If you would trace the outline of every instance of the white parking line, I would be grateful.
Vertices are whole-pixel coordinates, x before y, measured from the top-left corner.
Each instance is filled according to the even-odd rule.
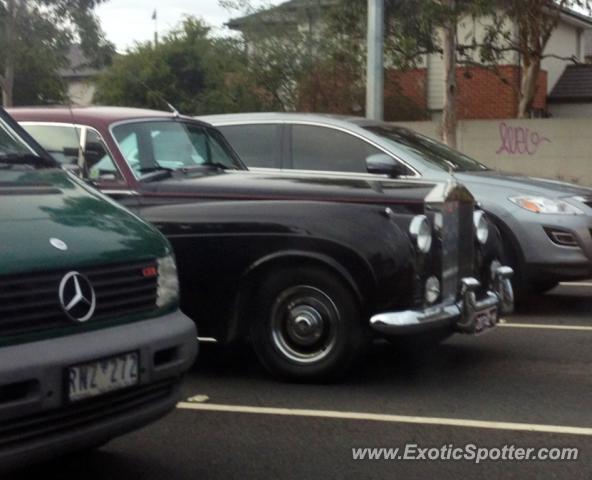
[[[518,328],[531,329],[554,330],[577,331],[592,331],[592,326],[566,325],[537,324],[507,323],[499,323],[497,327],[504,328]]]
[[[566,286],[575,286],[588,287],[592,287],[592,282],[561,282],[560,286],[561,285]]]
[[[592,436],[592,428],[537,424],[485,421],[478,420],[398,415],[322,410],[261,407],[237,405],[210,404],[181,402],[176,405],[178,409],[216,412],[254,414],[337,419],[342,420],[358,420],[380,422],[431,425],[517,431],[577,435]]]

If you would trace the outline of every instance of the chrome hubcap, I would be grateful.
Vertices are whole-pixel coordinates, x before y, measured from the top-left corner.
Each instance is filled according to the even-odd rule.
[[[271,336],[276,349],[292,362],[300,364],[310,364],[321,360],[331,353],[336,343],[339,313],[335,305],[329,296],[320,290],[313,287],[303,285],[290,288],[284,291],[275,301],[271,312]]]
[[[305,346],[311,346],[320,339],[323,333],[323,320],[321,314],[313,307],[306,305],[295,308],[290,311],[286,327],[287,332],[291,339],[297,344]]]

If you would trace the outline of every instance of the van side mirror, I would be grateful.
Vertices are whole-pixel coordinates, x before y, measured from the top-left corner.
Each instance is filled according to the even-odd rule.
[[[409,174],[406,168],[390,156],[386,154],[380,153],[378,154],[373,154],[366,158],[366,165],[368,173],[375,174],[387,175],[394,178]]]

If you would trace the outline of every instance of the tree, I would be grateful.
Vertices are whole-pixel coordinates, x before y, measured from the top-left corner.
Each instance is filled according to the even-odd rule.
[[[198,19],[189,16],[172,32],[160,39],[157,46],[150,43],[139,44],[124,54],[116,57],[112,65],[98,80],[95,101],[104,104],[163,109],[169,103],[184,114],[201,114],[231,112],[237,110],[260,110],[266,105],[264,95],[260,94],[245,69],[245,54],[237,40],[210,36],[210,28]]]
[[[64,65],[67,48],[74,41],[79,42],[86,54],[103,55],[112,48],[105,40],[93,11],[94,7],[105,0],[0,0],[0,83],[4,106],[13,106],[15,94],[15,80],[18,74],[28,72],[33,65],[42,66],[42,72],[54,72],[53,80],[56,81],[55,72],[60,65]],[[49,90],[50,96],[60,92],[54,83]],[[31,82],[32,79],[22,76],[23,80]]]
[[[577,59],[560,57],[552,52],[546,52],[547,45],[561,18],[561,14],[567,10],[591,11],[592,4],[591,0],[497,0],[497,5],[500,9],[498,13],[493,15],[494,20],[491,25],[481,48],[481,55],[484,61],[492,64],[499,63],[509,51],[519,54],[522,73],[518,91],[519,95],[518,118],[525,118],[529,116],[535,99],[537,84],[541,70],[541,63],[544,58],[554,57],[569,61],[577,61]],[[510,27],[504,25],[507,19],[511,20]],[[516,26],[517,32],[513,32],[512,26]]]
[[[447,145],[453,148],[457,147],[458,111],[458,87],[456,77],[457,61],[457,33],[458,17],[456,14],[457,7],[456,0],[442,0],[441,6],[446,10],[441,27],[442,31],[442,45],[444,65],[445,82],[442,128],[442,138]]]

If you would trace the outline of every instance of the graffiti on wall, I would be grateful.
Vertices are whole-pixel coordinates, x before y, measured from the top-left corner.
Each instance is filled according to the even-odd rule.
[[[500,147],[495,153],[499,155],[505,154],[508,155],[535,155],[543,144],[548,143],[552,143],[550,139],[544,136],[540,132],[521,126],[508,125],[504,122],[499,123]]]

